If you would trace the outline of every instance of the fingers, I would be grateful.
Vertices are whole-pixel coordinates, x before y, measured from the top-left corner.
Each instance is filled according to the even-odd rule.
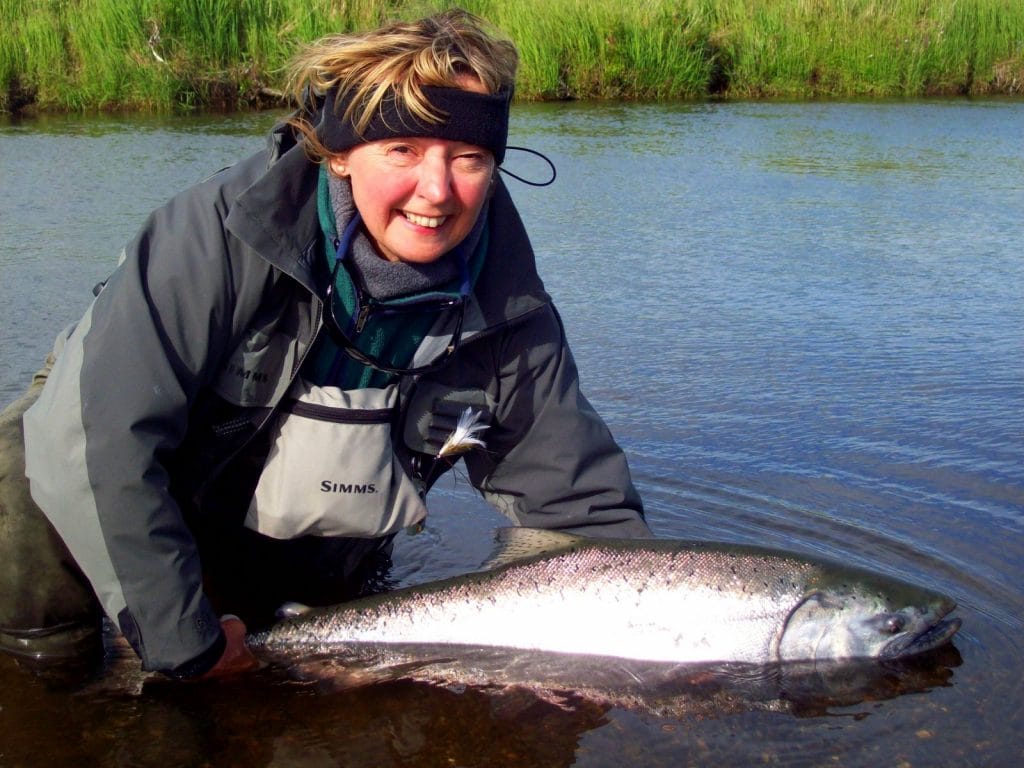
[[[217,663],[208,671],[197,679],[202,680],[233,675],[253,670],[260,666],[259,662],[248,648],[245,642],[246,630],[245,624],[235,616],[226,615],[220,619],[226,642],[225,649]]]

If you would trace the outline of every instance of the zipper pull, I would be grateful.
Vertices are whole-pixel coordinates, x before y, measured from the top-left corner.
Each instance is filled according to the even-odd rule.
[[[360,306],[356,319],[355,328],[355,333],[361,333],[367,321],[372,310],[371,305],[367,303]]]

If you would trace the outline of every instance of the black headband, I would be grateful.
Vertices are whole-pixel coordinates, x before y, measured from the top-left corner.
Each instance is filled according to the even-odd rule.
[[[335,87],[326,93],[321,120],[316,133],[326,149],[332,152],[340,152],[369,141],[399,137],[429,137],[459,141],[486,148],[493,153],[497,166],[503,161],[506,148],[511,91],[503,91],[496,94],[485,94],[454,88],[423,86],[422,91],[433,108],[446,116],[441,122],[433,123],[421,120],[391,97],[382,101],[378,110],[362,133],[358,132],[350,120],[343,118],[348,105],[347,93],[340,97]]]

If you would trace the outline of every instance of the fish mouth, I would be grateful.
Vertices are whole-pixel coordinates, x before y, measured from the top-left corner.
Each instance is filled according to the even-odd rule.
[[[950,641],[960,628],[963,621],[959,618],[943,619],[956,605],[948,605],[939,610],[935,623],[915,635],[909,635],[894,639],[884,647],[879,656],[883,659],[891,659],[924,653],[937,648]]]

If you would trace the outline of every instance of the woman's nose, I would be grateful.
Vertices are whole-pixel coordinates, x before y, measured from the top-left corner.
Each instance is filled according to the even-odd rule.
[[[431,156],[426,156],[420,164],[417,193],[423,198],[434,203],[439,203],[448,199],[452,191],[452,176],[450,164],[446,158]]]

